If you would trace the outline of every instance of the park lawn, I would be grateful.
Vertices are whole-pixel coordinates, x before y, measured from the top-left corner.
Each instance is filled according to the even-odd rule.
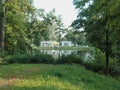
[[[0,65],[0,90],[120,90],[120,81],[117,79],[113,78],[109,76],[100,75],[91,71],[89,71],[82,66],[74,64],[72,65],[60,65],[34,64],[13,64],[9,65]]]

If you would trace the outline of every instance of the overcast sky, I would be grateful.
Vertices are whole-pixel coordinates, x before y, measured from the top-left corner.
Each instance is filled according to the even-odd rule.
[[[36,8],[42,8],[47,12],[51,11],[54,7],[56,11],[56,15],[61,15],[63,20],[64,25],[67,27],[71,24],[73,20],[75,20],[77,15],[74,7],[72,3],[73,0],[34,0],[34,4]]]

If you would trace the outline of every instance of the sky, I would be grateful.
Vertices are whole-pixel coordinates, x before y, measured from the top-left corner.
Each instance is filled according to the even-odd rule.
[[[46,12],[52,11],[53,7],[56,11],[56,15],[58,15],[56,16],[61,15],[63,20],[62,20],[65,26],[67,27],[71,25],[72,21],[76,19],[77,15],[75,8],[76,7],[74,7],[72,2],[74,1],[72,0],[34,0],[34,6],[39,9],[39,8],[43,8]]]

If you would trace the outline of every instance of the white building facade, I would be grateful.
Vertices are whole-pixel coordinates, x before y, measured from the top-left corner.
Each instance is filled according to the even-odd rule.
[[[55,41],[41,41],[41,47],[48,47],[59,46],[59,42]]]
[[[61,46],[73,46],[73,43],[70,41],[62,41],[61,44]]]
[[[49,47],[60,46],[59,42],[55,41],[41,41],[41,47]],[[61,46],[67,46],[65,47],[69,46],[67,47],[72,46],[73,46],[73,43],[70,41],[61,41]]]

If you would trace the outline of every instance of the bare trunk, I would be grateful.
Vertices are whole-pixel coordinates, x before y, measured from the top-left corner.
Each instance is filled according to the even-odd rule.
[[[1,18],[0,31],[0,51],[3,50],[4,50],[4,19],[5,7],[4,0],[2,0],[2,9]]]
[[[106,75],[110,74],[109,73],[109,60],[110,52],[108,51],[110,51],[109,38],[109,32],[107,28],[106,31]]]

